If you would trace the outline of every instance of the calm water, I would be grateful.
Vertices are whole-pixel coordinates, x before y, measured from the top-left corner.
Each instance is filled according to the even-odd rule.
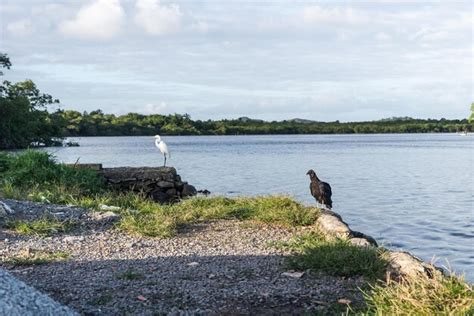
[[[241,195],[273,194],[277,193],[290,194],[300,201],[309,204],[315,203],[309,192],[307,170],[313,168],[321,179],[330,183],[333,190],[334,210],[340,213],[353,229],[372,235],[379,241],[392,247],[410,251],[426,260],[437,258],[440,265],[449,265],[457,272],[465,272],[468,279],[474,282],[473,170],[474,136],[461,137],[455,134],[414,134],[408,135],[341,135],[253,136],[164,137],[171,151],[170,165],[175,167],[183,179],[201,189],[207,189],[216,194]],[[45,149],[56,155],[60,161],[72,163],[79,158],[82,163],[92,162],[101,163],[106,167],[123,166],[158,166],[164,162],[154,145],[154,137],[92,137],[73,139],[80,142],[81,147]]]

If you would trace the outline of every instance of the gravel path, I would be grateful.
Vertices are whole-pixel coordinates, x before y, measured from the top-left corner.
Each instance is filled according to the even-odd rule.
[[[271,246],[270,242],[289,240],[298,230],[252,224],[236,221],[218,221],[193,225],[175,237],[166,239],[132,236],[119,232],[110,225],[110,216],[96,216],[77,208],[47,206],[37,203],[6,201],[16,212],[17,217],[26,217],[43,212],[49,208],[50,212],[62,212],[66,216],[74,216],[84,221],[86,229],[45,238],[30,236],[21,236],[5,229],[0,229],[0,256],[4,261],[3,267],[28,284],[46,293],[58,301],[85,315],[105,315],[128,314],[151,315],[163,313],[179,314],[183,313],[224,314],[272,314],[325,312],[340,299],[347,299],[358,302],[362,299],[357,287],[363,284],[362,279],[344,279],[320,275],[316,276],[306,272],[300,277],[284,275],[288,269],[285,262],[285,253]],[[58,251],[70,254],[67,260],[38,265],[22,266],[4,263],[12,258],[29,253],[41,252],[52,253]]]

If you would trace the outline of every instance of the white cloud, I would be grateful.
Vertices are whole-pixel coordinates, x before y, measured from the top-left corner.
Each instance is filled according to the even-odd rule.
[[[78,12],[75,18],[71,20],[62,22],[59,27],[60,32],[67,35],[85,39],[112,39],[120,30],[125,14],[119,0],[96,0],[91,3],[82,7]]]
[[[140,113],[149,115],[150,114],[167,114],[168,110],[167,112],[168,105],[164,102],[160,102],[159,104],[155,104],[149,103],[139,110]]]
[[[163,35],[177,32],[181,29],[182,14],[179,5],[163,5],[159,3],[159,0],[137,0],[136,5],[136,14],[134,20],[136,24],[140,26],[148,33],[152,35]]]
[[[374,38],[378,41],[387,41],[393,38],[388,34],[384,32],[378,32],[375,36]]]
[[[14,35],[19,36],[26,36],[32,33],[33,29],[32,25],[31,20],[27,19],[22,19],[17,21],[9,23],[7,26],[7,30]]]
[[[314,6],[305,7],[301,12],[301,16],[304,22],[308,24],[331,23],[356,24],[365,23],[369,21],[369,16],[365,12],[351,8],[342,8],[338,7],[332,8],[325,8],[316,5]]]

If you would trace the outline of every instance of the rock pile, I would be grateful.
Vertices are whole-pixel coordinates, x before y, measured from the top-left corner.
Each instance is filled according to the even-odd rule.
[[[158,202],[163,203],[173,202],[185,197],[189,197],[197,194],[196,188],[186,182],[182,181],[181,177],[177,173],[175,168],[171,167],[118,167],[116,168],[101,168],[99,171],[109,185],[122,192],[140,192]]]

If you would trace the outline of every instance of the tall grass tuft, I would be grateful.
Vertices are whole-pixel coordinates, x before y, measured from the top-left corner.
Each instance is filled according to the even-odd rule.
[[[361,247],[350,244],[348,241],[340,239],[331,240],[327,240],[323,237],[315,233],[308,233],[296,237],[291,241],[279,246],[293,251],[293,255],[289,258],[289,262],[292,268],[299,270],[304,270],[309,269],[315,271],[323,272],[331,275],[348,277],[355,276],[363,276],[372,279],[377,279],[383,277],[388,262],[385,253],[381,248],[369,247]]]
[[[104,187],[103,181],[95,171],[83,169],[78,169],[57,163],[51,154],[38,151],[28,150],[18,155],[8,155],[4,154],[0,155],[0,184],[4,190],[11,186],[24,191],[38,191],[55,190],[72,191],[72,193],[86,195],[100,192]]]
[[[367,309],[363,314],[366,315],[427,315],[474,315],[474,293],[472,285],[465,282],[462,277],[458,277],[453,274],[448,277],[438,277],[434,279],[430,279],[426,277],[422,277],[406,280],[399,282],[391,282],[387,284],[381,282],[371,286],[370,290],[364,293]]]

